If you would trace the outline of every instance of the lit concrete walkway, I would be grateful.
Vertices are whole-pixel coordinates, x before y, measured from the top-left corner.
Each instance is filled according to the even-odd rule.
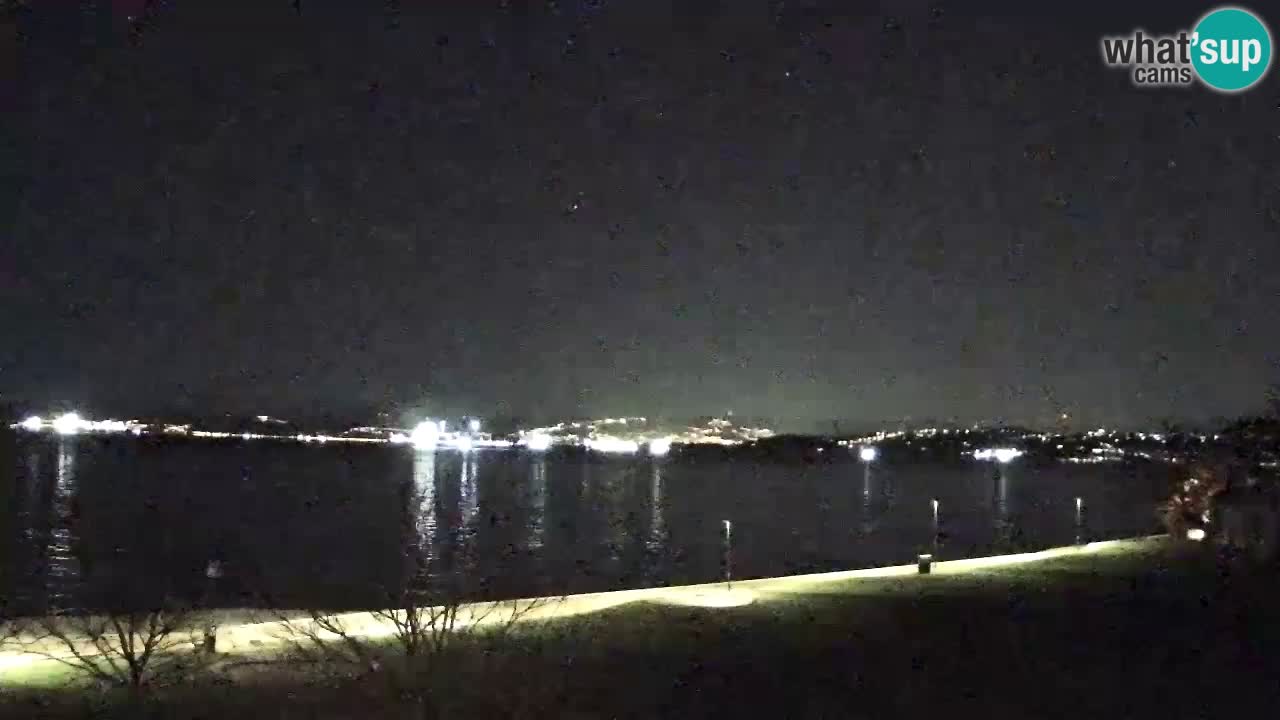
[[[463,606],[457,614],[456,629],[499,625],[513,621],[523,623],[583,615],[638,602],[710,608],[743,606],[774,596],[784,596],[821,590],[822,586],[865,578],[884,578],[917,575],[917,564],[700,585],[640,589],[544,598],[512,600]],[[217,644],[219,653],[230,656],[260,653],[288,646],[312,633],[320,637],[334,637],[316,627],[311,619],[301,614],[287,622],[277,618],[256,622],[243,622],[219,626]],[[933,562],[932,572],[937,575],[956,575],[987,569],[1020,565],[1062,558],[1129,552],[1165,539],[1165,535],[1142,538],[1106,541],[1027,553],[969,559]],[[0,680],[7,675],[28,674],[36,670],[35,665],[55,662],[51,657],[71,657],[70,648],[46,641],[36,645],[33,638],[20,639],[0,653]],[[372,639],[394,635],[394,624],[369,612],[355,612],[332,616],[349,636]],[[92,654],[93,648],[87,641],[76,646],[81,654]],[[199,633],[191,637],[194,646]]]

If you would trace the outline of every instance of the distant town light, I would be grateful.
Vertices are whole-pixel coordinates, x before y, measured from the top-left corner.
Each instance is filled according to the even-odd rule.
[[[474,446],[472,438],[468,435],[459,435],[452,441],[452,446],[463,452],[468,452],[472,450]]]
[[[977,460],[994,460],[1000,463],[1005,464],[1011,462],[1024,454],[1021,450],[1014,448],[987,448],[983,449],[978,449],[973,451],[973,457]]]
[[[62,414],[51,423],[54,431],[61,435],[74,435],[80,432],[84,426],[84,422],[78,414],[73,412]]]
[[[123,421],[113,420],[104,420],[100,421],[88,421],[83,424],[83,427],[88,430],[100,432],[120,433],[125,432],[129,429],[129,424]]]
[[[639,448],[639,444],[634,441],[624,440],[619,438],[606,436],[601,438],[590,438],[586,440],[586,445],[589,449],[606,453],[632,454],[638,452]]]
[[[430,421],[425,421],[418,424],[411,433],[408,439],[414,446],[420,449],[434,449],[438,446],[440,432],[437,423]]]
[[[860,448],[859,453],[859,458],[864,462],[874,462],[878,456],[878,449],[874,446],[867,445]]]
[[[1009,448],[998,448],[995,452],[995,457],[998,462],[1003,463],[1008,463],[1024,454],[1020,450]]]
[[[672,443],[670,438],[657,438],[649,441],[648,448],[649,454],[653,456],[664,456],[668,454],[671,448]]]
[[[544,433],[532,433],[527,435],[523,439],[523,443],[525,447],[532,451],[539,452],[543,452],[549,449],[552,444],[552,437]]]
[[[21,422],[21,427],[27,431],[36,432],[40,431],[44,427],[44,422],[42,418],[38,416],[31,416]]]

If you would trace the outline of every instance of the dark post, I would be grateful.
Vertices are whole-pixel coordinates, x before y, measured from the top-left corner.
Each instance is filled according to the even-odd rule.
[[[724,572],[727,588],[731,590],[732,576],[732,525],[730,520],[723,520],[724,532]]]
[[[933,559],[933,555],[928,553],[918,555],[918,573],[922,575],[926,575],[931,573],[931,567]]]
[[[216,600],[217,581],[224,575],[221,560],[214,559],[209,562],[206,568],[206,574],[205,611],[209,614],[204,627],[202,649],[206,653],[211,655],[216,653],[217,632],[218,628],[215,618],[212,613]]]

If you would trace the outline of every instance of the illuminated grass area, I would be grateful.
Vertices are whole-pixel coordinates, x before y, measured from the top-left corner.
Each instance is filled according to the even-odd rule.
[[[643,603],[665,606],[722,610],[790,602],[810,594],[917,594],[955,577],[972,578],[996,573],[1043,574],[1062,561],[1080,562],[1139,556],[1163,548],[1163,538],[1108,541],[1012,555],[934,562],[932,575],[919,576],[915,564],[827,573],[701,585],[630,590],[512,601],[525,623],[564,620]],[[277,620],[245,621],[252,613],[237,612],[237,622],[220,621],[219,650],[227,658],[257,656],[290,646],[291,629]],[[55,686],[73,677],[75,673],[48,655],[68,656],[70,652],[55,643],[41,648],[41,654],[11,650],[0,652],[0,677],[5,683],[18,685]],[[342,626],[352,635],[372,640],[391,637],[394,626],[364,611],[339,615]],[[503,622],[509,615],[503,605],[476,604],[459,612],[458,628],[481,628]]]
[[[1274,570],[1241,572],[1226,578],[1203,544],[1140,539],[974,561],[937,562],[929,576],[915,575],[915,566],[571,597],[492,646],[488,632],[470,633],[425,675],[414,675],[413,694],[366,670],[335,679],[285,662],[275,647],[226,654],[227,664],[212,675],[154,692],[146,717],[222,719],[397,717],[770,717],[933,718],[1121,717],[1134,718],[1228,717],[1272,701],[1280,662],[1269,649],[1280,645],[1280,583]],[[30,665],[0,680],[0,716],[25,718],[142,717],[96,690],[48,689],[67,680]],[[404,702],[430,698],[430,712]],[[238,629],[246,634],[262,630],[251,623]]]

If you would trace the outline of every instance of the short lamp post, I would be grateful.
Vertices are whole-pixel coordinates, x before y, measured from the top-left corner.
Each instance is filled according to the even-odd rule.
[[[922,575],[927,575],[931,573],[931,568],[933,561],[933,555],[930,553],[925,553],[918,556],[918,573]]]
[[[1078,496],[1075,499],[1075,536],[1076,544],[1080,545],[1084,544],[1084,540],[1083,503],[1083,498]]]
[[[732,524],[730,520],[723,520],[724,536],[724,575],[727,589],[732,589]]]

